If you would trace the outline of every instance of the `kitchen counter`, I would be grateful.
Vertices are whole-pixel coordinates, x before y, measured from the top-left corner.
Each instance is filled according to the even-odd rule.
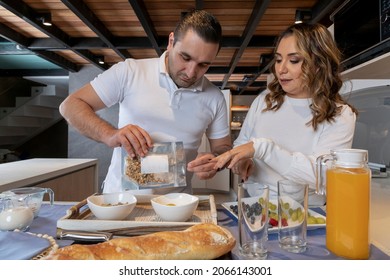
[[[55,200],[68,201],[78,201],[83,199],[89,195],[98,191],[98,172],[97,159],[53,158],[35,158],[31,159],[0,164],[0,192],[15,188],[32,186],[47,187],[52,189],[55,193]]]
[[[390,177],[388,178],[376,178],[372,179],[371,190],[371,209],[370,230],[372,243],[390,256]]]

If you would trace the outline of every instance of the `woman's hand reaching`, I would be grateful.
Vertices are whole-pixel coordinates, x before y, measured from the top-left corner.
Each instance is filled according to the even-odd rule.
[[[225,166],[233,171],[233,173],[240,175],[243,180],[247,180],[250,174],[253,172],[254,164],[252,159],[254,155],[255,151],[253,146],[253,142],[248,142],[248,143],[238,146],[220,155],[211,161],[216,161],[214,168],[215,170],[221,169]]]

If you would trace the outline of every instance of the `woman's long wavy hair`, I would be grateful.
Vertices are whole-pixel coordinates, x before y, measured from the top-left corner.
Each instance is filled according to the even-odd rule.
[[[340,76],[340,68],[341,54],[334,41],[330,32],[322,24],[312,24],[303,23],[299,24],[295,24],[286,29],[280,36],[277,42],[275,50],[277,49],[282,39],[289,36],[295,36],[297,45],[298,51],[303,58],[302,69],[302,77],[304,86],[307,91],[311,93],[312,102],[311,107],[313,118],[307,125],[312,125],[315,131],[319,124],[325,121],[332,122],[338,114],[340,114],[342,103],[350,106],[353,112],[357,115],[357,110],[343,99],[339,92],[343,83]],[[271,67],[271,71],[274,76],[268,87],[270,91],[265,98],[267,107],[263,111],[273,110],[276,111],[283,105],[285,93],[277,78],[275,70],[275,59]]]

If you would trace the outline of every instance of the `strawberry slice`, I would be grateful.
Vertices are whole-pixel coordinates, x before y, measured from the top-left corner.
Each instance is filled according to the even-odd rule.
[[[278,226],[278,221],[276,219],[272,218],[269,219],[269,224],[274,227],[274,226]]]
[[[281,222],[282,220],[282,226],[288,226],[288,223],[286,219],[284,218],[282,218]]]

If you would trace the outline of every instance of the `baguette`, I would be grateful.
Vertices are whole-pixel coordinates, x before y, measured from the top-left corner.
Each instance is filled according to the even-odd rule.
[[[191,260],[202,259],[204,260],[215,259],[231,251],[235,245],[236,241],[230,232],[226,229],[220,226],[209,223],[202,223],[190,227],[182,231],[167,231],[138,236],[123,238],[118,238],[97,244],[89,245],[76,244],[58,249],[50,254],[44,259],[49,260]]]

